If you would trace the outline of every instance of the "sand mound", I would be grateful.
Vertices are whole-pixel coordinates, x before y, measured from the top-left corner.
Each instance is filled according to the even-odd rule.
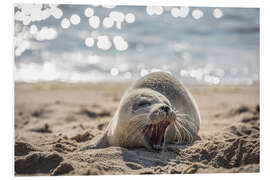
[[[51,154],[43,153],[33,153],[26,156],[27,157],[20,158],[15,161],[15,172],[19,174],[25,174],[44,173],[49,173],[59,165],[59,163],[63,161],[63,159],[59,154],[55,153],[49,153]]]

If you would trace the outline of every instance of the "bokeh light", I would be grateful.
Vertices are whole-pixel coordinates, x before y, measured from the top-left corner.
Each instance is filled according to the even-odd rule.
[[[126,13],[125,20],[127,23],[134,23],[135,19],[135,15],[132,13],[128,13],[127,15]]]
[[[97,40],[97,47],[103,50],[107,50],[111,48],[112,44],[108,36],[99,36]]]
[[[121,24],[124,20],[125,19],[125,15],[121,12],[117,11],[111,11],[109,15],[110,18],[116,22],[116,27],[119,29],[121,29]]]
[[[93,16],[89,18],[89,22],[88,20],[90,26],[95,29],[99,28],[100,24],[100,18],[97,16]]]
[[[57,7],[59,6],[57,5],[47,5],[47,8],[44,8],[42,4],[18,4],[14,6],[19,10],[17,11],[16,11],[14,16],[15,20],[20,21],[25,25],[29,25],[32,22],[44,20],[52,16],[57,19],[59,19],[62,17],[63,13],[61,9]]]
[[[164,10],[163,11],[163,7],[159,6],[147,6],[146,9],[147,14],[150,15],[161,15],[162,14]]]
[[[31,25],[30,29],[30,33],[33,35],[35,35],[37,33],[38,29],[36,25]]]
[[[171,15],[176,18],[179,17],[183,18],[187,17],[189,12],[189,8],[187,7],[181,7],[179,8],[175,7],[171,9]]]
[[[86,17],[92,17],[94,14],[94,9],[89,7],[85,9],[84,14]]]
[[[176,18],[180,16],[181,12],[179,8],[172,8],[171,11],[171,15]]]
[[[110,71],[111,75],[113,76],[117,76],[119,74],[119,70],[116,68],[112,68]]]
[[[222,17],[223,15],[223,13],[221,9],[216,8],[215,10],[214,8],[213,15],[214,17],[218,19]]]
[[[74,25],[76,25],[80,23],[80,16],[77,14],[73,14],[70,18],[70,22]]]
[[[37,32],[36,36],[36,40],[40,41],[47,40],[51,40],[56,39],[57,35],[58,35],[57,31],[53,28],[48,28],[47,26],[43,26],[41,30]]]
[[[106,28],[111,28],[114,24],[114,23],[113,19],[109,17],[105,17],[103,20],[103,27]]]
[[[112,11],[111,13],[110,11],[109,17],[111,17],[114,21],[119,22],[123,22],[125,17],[123,13],[118,11]]]
[[[215,69],[213,65],[209,64],[202,68],[195,69],[191,69],[185,70],[187,69],[183,69],[180,71],[180,75],[183,77],[189,77],[201,82],[202,81],[203,81],[209,84],[219,84],[221,80],[221,78],[220,77],[223,77],[224,73],[224,70],[219,68],[217,69]],[[213,70],[217,76],[215,76],[210,74]]]
[[[24,42],[23,40],[21,44],[20,42],[20,45],[16,48],[15,52],[15,56],[20,56],[25,50],[29,49],[31,45],[29,41],[24,40]]]
[[[194,19],[201,19],[199,18],[203,17],[203,12],[201,10],[197,9],[196,9],[192,11],[192,15]]]
[[[189,8],[187,7],[181,7],[180,10],[180,15],[178,15],[182,18],[183,18],[187,17],[189,12]]]
[[[61,18],[63,14],[62,10],[58,8],[55,6],[56,7],[51,7],[50,12],[51,14],[54,18],[59,19]]]
[[[91,37],[89,37],[85,39],[85,45],[89,47],[90,47],[94,46],[95,40]]]
[[[128,47],[128,43],[122,38],[124,37],[119,36],[115,36],[113,39],[113,41],[114,45],[117,50],[122,51],[126,50]]]
[[[70,27],[70,23],[69,19],[65,18],[63,19],[62,19],[61,23],[61,27],[64,29],[66,29]]]

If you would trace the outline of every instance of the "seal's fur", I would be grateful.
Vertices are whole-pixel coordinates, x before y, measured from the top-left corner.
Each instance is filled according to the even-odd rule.
[[[149,149],[161,149],[167,143],[175,143],[182,144],[191,143],[199,138],[198,133],[201,121],[199,110],[193,97],[180,81],[168,73],[162,72],[154,72],[143,77],[136,81],[126,92],[122,98],[114,116],[111,120],[102,138],[93,145],[89,146],[83,149],[96,148],[102,148],[110,146],[136,147],[143,146]]]

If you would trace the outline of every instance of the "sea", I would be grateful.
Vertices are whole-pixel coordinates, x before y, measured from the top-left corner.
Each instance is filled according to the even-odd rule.
[[[170,73],[185,83],[212,84],[246,84],[250,85],[259,82],[260,42],[260,8],[189,7],[177,6],[126,6],[104,5],[70,5],[42,4],[14,4],[14,78],[16,82],[23,82],[56,81],[75,83],[121,82],[132,81],[152,72],[162,71]]]

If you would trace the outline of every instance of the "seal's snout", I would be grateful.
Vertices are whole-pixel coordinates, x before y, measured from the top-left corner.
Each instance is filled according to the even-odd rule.
[[[168,116],[168,114],[170,111],[170,107],[166,106],[161,106],[160,109],[166,113]]]

